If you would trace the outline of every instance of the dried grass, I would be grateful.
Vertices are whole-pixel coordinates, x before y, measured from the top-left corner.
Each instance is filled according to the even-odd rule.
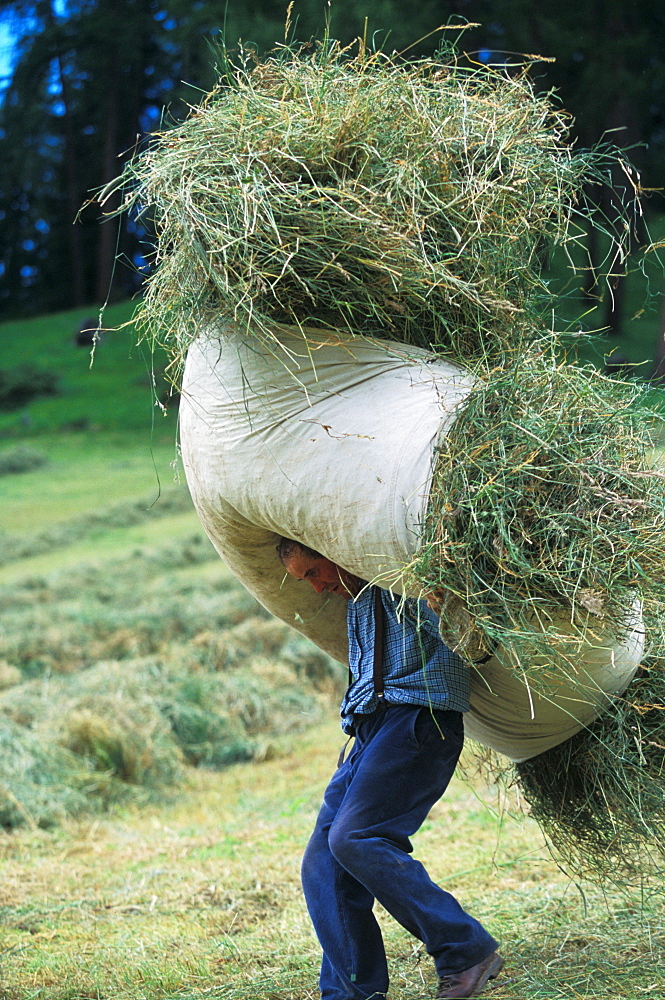
[[[662,875],[665,868],[665,662],[662,657],[647,660],[642,673],[630,686],[623,697],[615,700],[595,722],[562,744],[543,754],[515,766],[515,774],[533,815],[547,835],[564,867],[576,875],[600,881],[640,885],[648,874]]]
[[[140,328],[179,357],[208,321],[223,314],[266,338],[275,322],[328,327],[413,343],[467,359],[495,357],[531,335],[546,291],[541,275],[543,257],[554,246],[580,237],[576,222],[584,180],[602,168],[602,155],[573,153],[567,142],[570,121],[549,95],[538,95],[529,80],[529,64],[504,71],[461,63],[450,49],[435,57],[407,63],[360,47],[355,55],[329,41],[315,49],[279,49],[262,63],[234,66],[184,123],[156,134],[101,196],[102,202],[119,187],[125,192],[123,210],[147,212],[157,231],[152,273],[137,316]]]
[[[14,721],[0,716],[0,828],[9,829],[25,825],[32,828],[56,826],[66,817],[80,814],[91,808],[88,793],[93,784],[89,768],[84,761],[62,747],[45,745],[40,735]]]
[[[440,592],[442,637],[462,653],[473,645],[482,654],[500,645],[510,648],[531,679],[539,667],[529,667],[543,653],[556,670],[570,663],[569,636],[559,636],[552,622],[564,611],[581,628],[610,626],[620,635],[636,595],[656,619],[665,603],[665,471],[653,465],[651,429],[658,417],[643,407],[641,388],[609,379],[591,368],[576,367],[560,360],[553,351],[544,349],[516,359],[477,384],[440,449],[421,546],[408,574],[428,593]]]
[[[179,546],[173,540],[142,555],[130,547],[123,557],[90,565],[77,565],[38,579],[32,577],[0,590],[0,605],[6,630],[0,652],[0,826],[51,826],[72,815],[98,812],[114,802],[145,801],[179,792],[187,773],[183,764],[220,769],[237,760],[263,759],[338,701],[343,670],[284,624],[268,619],[253,599],[224,571],[211,576],[192,572],[213,553],[187,534]]]

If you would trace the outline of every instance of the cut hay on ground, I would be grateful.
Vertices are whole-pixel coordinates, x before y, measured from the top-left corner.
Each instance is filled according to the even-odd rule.
[[[22,826],[36,827],[51,827],[61,822],[68,816],[76,816],[90,809],[90,793],[95,782],[85,761],[63,747],[45,744],[42,735],[0,715],[0,829],[11,829]]]
[[[139,325],[179,357],[210,319],[223,315],[268,337],[271,324],[315,325],[417,344],[466,359],[498,355],[530,334],[546,290],[540,274],[544,252],[580,233],[573,224],[583,184],[596,158],[572,152],[566,142],[570,121],[547,96],[537,96],[528,78],[528,66],[502,71],[462,64],[453,55],[407,63],[361,49],[354,57],[332,42],[315,50],[279,51],[262,63],[231,71],[183,124],[156,135],[101,198],[121,187],[125,193],[124,210],[146,210],[157,229],[154,269],[138,314]]]
[[[143,553],[131,545],[119,558],[71,565],[45,576],[23,578],[0,588],[4,632],[0,639],[0,828],[55,826],[72,817],[99,812],[118,803],[144,802],[179,794],[187,773],[184,765],[215,769],[280,752],[300,730],[315,723],[340,700],[345,670],[285,624],[269,618],[230,575],[198,573],[208,557],[194,536],[186,535]]]

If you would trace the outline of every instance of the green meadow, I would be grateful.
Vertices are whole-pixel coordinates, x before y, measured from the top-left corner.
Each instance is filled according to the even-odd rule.
[[[299,889],[298,862],[342,741],[336,714],[345,671],[284,625],[272,619],[236,582],[206,538],[192,509],[177,453],[177,405],[164,409],[166,358],[136,345],[126,305],[108,309],[92,367],[89,350],[72,343],[81,311],[1,325],[2,367],[27,365],[54,373],[58,392],[0,412],[0,996],[4,1000],[256,1000],[315,1000],[318,952]],[[415,840],[415,849],[434,875],[501,939],[507,967],[485,995],[508,1000],[632,1000],[665,997],[665,902],[659,881],[626,891],[570,880],[558,866],[509,781],[491,783],[471,750],[464,768]],[[431,964],[420,946],[381,912],[392,969],[392,1000],[417,1000],[435,993]]]

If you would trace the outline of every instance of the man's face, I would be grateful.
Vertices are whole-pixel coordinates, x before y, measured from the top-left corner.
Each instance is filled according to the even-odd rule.
[[[284,561],[285,570],[291,575],[300,580],[306,581],[314,588],[317,593],[328,592],[349,598],[357,596],[361,588],[360,580],[323,556],[313,557],[297,550]]]

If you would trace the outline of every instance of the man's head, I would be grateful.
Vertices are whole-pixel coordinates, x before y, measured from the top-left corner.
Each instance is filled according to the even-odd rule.
[[[279,557],[287,572],[296,578],[309,583],[317,593],[327,592],[350,598],[357,596],[363,583],[356,577],[311,548],[293,540],[282,538],[277,547]]]

